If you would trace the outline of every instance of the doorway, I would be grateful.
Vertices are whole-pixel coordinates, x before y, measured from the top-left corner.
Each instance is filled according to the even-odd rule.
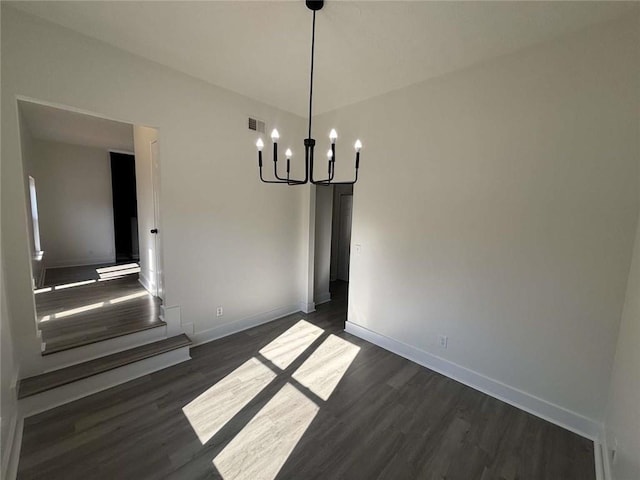
[[[138,222],[136,190],[135,156],[129,154],[110,152],[110,158],[114,230],[114,239],[116,263],[135,261],[139,260]]]
[[[342,194],[339,199],[338,206],[338,230],[337,234],[338,238],[336,247],[337,249],[337,268],[336,279],[346,282],[349,281],[350,253],[351,247],[351,232],[352,218],[353,194]]]
[[[102,341],[167,325],[159,316],[161,300],[141,279],[144,268],[150,268],[147,259],[154,257],[154,285],[162,285],[161,271],[154,256],[159,241],[149,242],[150,230],[156,229],[159,205],[156,173],[158,169],[157,131],[153,153],[148,139],[139,137],[138,133],[146,128],[66,108],[20,99],[18,103],[27,207],[33,221],[28,224],[34,284],[35,320],[44,356]],[[150,167],[152,156],[157,166]]]
[[[332,282],[337,281],[348,282],[350,265],[352,217],[353,203],[353,185],[335,185],[333,195],[332,230],[330,278]]]
[[[316,307],[337,298],[345,300],[348,294],[348,288],[350,264],[352,212],[353,208],[353,185],[333,185],[316,187],[315,194],[314,290],[314,302]]]

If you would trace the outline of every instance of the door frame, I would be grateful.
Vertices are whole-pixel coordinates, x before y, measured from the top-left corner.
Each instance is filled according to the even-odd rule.
[[[343,233],[342,213],[344,197],[351,197],[351,213],[349,243],[346,247],[349,254],[349,266],[350,264],[350,255],[351,233],[353,214],[353,193],[342,193],[339,195],[338,216],[338,237],[337,248],[338,250],[337,254],[336,277],[337,280],[345,281],[349,282],[349,269],[347,269],[347,280],[341,279],[341,252]]]
[[[155,273],[155,286],[153,294],[164,301],[164,281],[163,277],[164,269],[162,251],[162,235],[160,211],[161,194],[160,173],[160,152],[159,139],[157,138],[149,142],[150,154],[150,162],[152,185],[152,200],[153,206],[154,228],[158,231],[154,235]]]

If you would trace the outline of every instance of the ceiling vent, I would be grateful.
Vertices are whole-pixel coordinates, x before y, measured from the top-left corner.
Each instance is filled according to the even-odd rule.
[[[254,118],[249,117],[248,120],[248,126],[249,130],[255,131],[259,133],[265,133],[266,126],[264,121],[261,121]]]

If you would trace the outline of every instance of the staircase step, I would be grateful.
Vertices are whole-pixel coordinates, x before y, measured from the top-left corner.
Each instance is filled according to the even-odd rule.
[[[187,335],[183,334],[140,346],[85,362],[20,380],[18,388],[18,398],[20,399],[34,395],[80,380],[167,352],[191,345],[192,341]]]
[[[48,332],[44,328],[42,331],[42,336],[45,346],[41,353],[44,356],[84,346],[103,341],[147,330],[166,326],[166,322],[158,319],[154,321],[146,323],[132,323],[128,325],[120,325],[116,328],[96,328],[94,332],[88,326],[84,328],[84,333],[78,333],[68,334],[66,337],[58,333],[53,341],[48,341]]]

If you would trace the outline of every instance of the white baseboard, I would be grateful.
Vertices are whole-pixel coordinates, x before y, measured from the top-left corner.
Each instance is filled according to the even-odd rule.
[[[8,422],[7,444],[2,446],[2,462],[0,465],[0,478],[7,478],[7,473],[9,466],[9,462],[11,459],[11,453],[15,447],[14,440],[16,431],[16,427],[18,423],[18,413],[16,410],[8,421],[3,418],[0,418],[0,424]],[[6,410],[4,413],[6,418]]]
[[[155,292],[151,290],[153,289],[152,288],[151,284],[148,279],[144,274],[141,270],[138,274],[138,281],[143,287],[148,292],[152,295],[155,295]]]
[[[315,306],[331,301],[331,295],[329,291],[322,293],[317,295],[317,296],[314,300]]]
[[[162,305],[160,306],[161,313],[160,318],[167,323],[167,336],[170,337],[179,335],[184,333],[181,322],[181,310],[180,306],[175,306],[169,307]]]
[[[22,416],[17,413],[14,417],[8,438],[10,443],[10,444],[5,447],[6,449],[3,456],[2,472],[0,474],[0,478],[7,480],[16,480],[17,475],[19,459],[22,443],[24,420]]]
[[[189,345],[181,348],[157,355],[111,370],[19,400],[18,404],[20,415],[25,418],[54,408],[143,376],[169,367],[190,360]]]
[[[54,261],[47,259],[47,263],[46,268],[48,269],[63,268],[85,266],[93,265],[110,264],[115,264],[116,262],[115,256],[107,256],[109,257],[81,258],[69,259],[65,259]]]
[[[597,444],[599,447],[600,453],[600,457],[602,465],[601,469],[602,471],[602,480],[613,480],[613,475],[611,467],[611,461],[607,439],[604,428],[601,435],[601,442],[594,442],[594,450]],[[600,480],[598,477],[596,480]]]
[[[444,375],[468,386],[573,432],[594,441],[599,438],[601,430],[600,423],[523,391],[505,384],[464,367],[399,341],[377,333],[351,322],[347,321],[345,331],[387,350]]]
[[[597,439],[594,443],[594,462],[595,468],[596,480],[608,480],[608,478],[605,474],[604,464],[603,460],[606,453],[603,446]]]
[[[16,410],[8,421],[7,445],[3,445],[3,449],[0,470],[0,478],[9,478],[8,474],[11,464],[12,458],[15,452],[14,451],[20,446],[15,442],[16,431],[19,421],[18,411]]]
[[[20,367],[15,367],[9,387],[9,396],[12,400],[12,405],[10,411],[12,408],[11,416],[8,422],[7,444],[3,446],[2,458],[0,460],[0,479],[14,480],[16,477],[22,437],[22,426],[23,424],[17,400],[17,388],[20,372]],[[3,405],[3,413],[7,415],[7,405]]]
[[[275,320],[288,315],[298,312],[299,308],[295,305],[288,305],[279,308],[242,319],[229,323],[221,325],[199,332],[194,333],[192,339],[194,345],[198,345],[210,342]]]
[[[299,310],[303,312],[304,313],[311,313],[315,311],[315,303],[313,302],[305,303],[307,302],[300,302],[299,306]]]

